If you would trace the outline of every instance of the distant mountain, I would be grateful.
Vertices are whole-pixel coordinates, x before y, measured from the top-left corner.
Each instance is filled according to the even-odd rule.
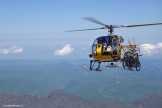
[[[162,93],[157,93],[149,95],[148,95],[134,101],[133,104],[135,106],[138,108],[162,108]]]
[[[73,95],[60,90],[55,90],[47,97],[40,97],[36,95],[27,95],[9,94],[0,94],[0,108],[10,107],[14,107],[33,108],[162,108],[162,93],[159,93],[143,97],[139,99],[132,102],[121,102],[117,100],[110,100],[112,99],[101,101],[92,101],[84,99],[78,96],[75,96]]]
[[[11,107],[18,106],[16,107],[31,108],[130,108],[127,104],[119,102],[114,100],[104,101],[92,101],[86,100],[78,96],[75,96],[71,94],[69,94],[59,90],[55,90],[55,91],[51,93],[48,97],[40,97],[36,95],[27,95],[9,94],[0,94],[0,108],[1,108],[7,107],[7,105]]]

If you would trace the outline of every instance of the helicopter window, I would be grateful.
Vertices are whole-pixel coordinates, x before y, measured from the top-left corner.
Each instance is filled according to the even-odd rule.
[[[93,44],[92,47],[92,53],[95,54],[96,52],[97,45],[98,43],[98,39],[96,39]]]
[[[98,44],[98,40],[96,39],[93,44]]]
[[[124,40],[121,35],[119,39],[121,44],[122,42],[123,44]]]
[[[114,39],[113,36],[102,36],[98,38],[94,41],[94,42],[92,46],[92,52],[95,53],[97,48],[98,43],[99,44],[102,44],[102,52],[109,52],[113,50],[111,49],[114,45],[114,47],[118,45],[118,40],[114,40]],[[113,42],[114,41],[114,44]]]
[[[105,38],[103,38],[102,43],[102,50],[105,51],[106,51],[107,47],[107,39]]]
[[[102,42],[102,39],[98,39],[97,42],[98,44],[102,44],[103,40]]]
[[[112,39],[113,37],[112,36],[108,36],[107,39],[107,45],[110,46],[112,45]]]
[[[113,45],[114,47],[118,47],[118,40],[117,39],[113,39]]]
[[[92,49],[92,53],[95,54],[96,52],[96,46],[98,45],[94,44],[93,43]]]

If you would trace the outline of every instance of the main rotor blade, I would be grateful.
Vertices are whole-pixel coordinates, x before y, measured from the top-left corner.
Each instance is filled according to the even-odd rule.
[[[102,25],[106,27],[107,27],[107,25],[99,21],[92,17],[85,17],[87,18],[83,18],[91,22],[96,23],[100,25]]]
[[[147,26],[160,25],[162,25],[162,23],[154,23],[150,24],[145,24],[133,25],[123,25],[120,27],[134,27]]]
[[[106,29],[105,27],[101,27],[103,28],[98,28],[86,29],[74,30],[70,30],[65,32],[71,32],[80,31],[84,31],[93,30]]]

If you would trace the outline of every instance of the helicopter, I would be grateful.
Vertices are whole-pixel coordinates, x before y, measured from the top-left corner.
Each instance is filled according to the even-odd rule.
[[[72,30],[66,31],[66,32],[85,31],[92,30],[107,29],[108,31],[108,35],[97,37],[94,41],[91,48],[91,52],[89,55],[90,58],[92,58],[92,60],[90,60],[90,65],[88,69],[85,65],[86,70],[92,70],[101,71],[101,63],[106,62],[109,64],[105,67],[113,68],[120,67],[120,68],[125,70],[127,69],[131,70],[135,67],[136,71],[140,71],[141,67],[141,65],[139,57],[143,55],[140,54],[140,46],[138,46],[136,45],[134,39],[133,41],[129,41],[129,45],[121,45],[124,43],[124,39],[122,36],[116,35],[114,33],[114,29],[119,28],[127,28],[136,27],[149,26],[158,25],[162,25],[162,23],[143,24],[129,25],[108,25],[101,22],[92,17],[86,17],[85,20],[98,24],[103,26],[104,27],[88,29]],[[122,64],[122,66],[114,64],[117,62],[123,63]],[[97,66],[94,65],[97,64]]]

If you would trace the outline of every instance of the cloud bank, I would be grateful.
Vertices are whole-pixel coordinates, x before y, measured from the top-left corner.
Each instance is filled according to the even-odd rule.
[[[148,56],[160,54],[162,53],[162,42],[155,44],[146,43],[141,45],[142,46],[144,46],[141,50],[143,54]]]
[[[19,54],[23,52],[23,48],[22,47],[12,46],[13,47],[5,48],[0,48],[0,54],[6,55],[9,54]]]
[[[63,48],[55,51],[54,54],[54,55],[59,56],[63,56],[68,55],[75,49],[71,47],[71,44],[66,44]]]

